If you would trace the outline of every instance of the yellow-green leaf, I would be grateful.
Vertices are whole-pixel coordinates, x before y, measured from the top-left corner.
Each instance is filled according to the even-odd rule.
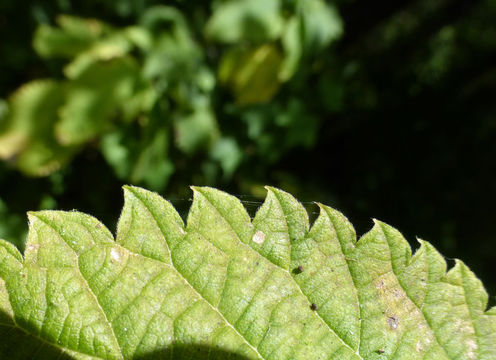
[[[487,310],[487,295],[480,281],[460,260],[448,272],[443,257],[429,244],[423,241],[413,257],[409,245],[398,231],[378,220],[372,229],[357,241],[353,227],[340,212],[319,203],[320,215],[311,226],[304,207],[288,193],[267,186],[267,198],[252,221],[241,202],[229,194],[207,187],[193,187],[194,199],[185,224],[172,205],[157,194],[135,187],[125,187],[125,205],[118,225],[116,239],[96,218],[77,212],[46,211],[29,213],[30,229],[24,257],[11,244],[0,240],[0,358],[16,359],[74,358],[79,359],[140,359],[144,358],[199,359],[494,359],[496,355],[496,310]],[[19,350],[12,351],[14,341]]]

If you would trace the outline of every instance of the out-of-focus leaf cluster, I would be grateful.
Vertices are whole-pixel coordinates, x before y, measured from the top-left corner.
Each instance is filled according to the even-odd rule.
[[[63,15],[57,16],[55,25],[42,24],[36,30],[33,42],[34,48],[41,57],[64,59],[61,78],[54,79],[38,79],[25,84],[10,97],[7,115],[0,125],[0,157],[10,162],[27,175],[46,176],[64,166],[84,147],[91,146],[99,149],[118,177],[127,182],[140,183],[157,190],[165,188],[171,175],[176,171],[175,160],[199,156],[205,159],[204,177],[217,177],[220,169],[226,179],[230,178],[244,158],[251,156],[242,140],[222,132],[219,122],[224,117],[237,122],[260,151],[258,155],[278,158],[290,147],[314,145],[318,119],[306,115],[304,104],[295,96],[284,102],[273,101],[283,84],[293,77],[304,57],[314,57],[342,33],[341,21],[335,9],[321,0],[303,0],[289,4],[279,0],[236,0],[214,3],[212,12],[200,24],[201,31],[194,31],[190,20],[178,8],[167,6],[153,6],[144,11],[133,25],[117,27],[97,19]],[[276,146],[274,142],[280,130],[288,134],[284,141]],[[226,106],[219,106],[218,99],[222,96],[230,96]]]

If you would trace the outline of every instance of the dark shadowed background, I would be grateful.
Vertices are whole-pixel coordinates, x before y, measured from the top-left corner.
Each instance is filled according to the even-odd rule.
[[[483,280],[494,304],[496,292],[495,264],[496,182],[496,1],[421,0],[380,2],[341,0],[332,3],[316,0],[169,1],[166,6],[157,1],[25,1],[3,0],[0,4],[0,188],[0,236],[23,248],[27,228],[25,211],[40,209],[77,209],[94,215],[114,229],[123,202],[121,184],[133,183],[159,192],[186,215],[190,202],[189,184],[214,186],[238,195],[252,215],[263,199],[265,184],[281,187],[303,201],[314,218],[317,208],[311,202],[316,200],[335,207],[349,217],[360,235],[372,227],[372,216],[399,228],[416,249],[416,235],[434,244],[452,266],[451,258],[461,258]]]

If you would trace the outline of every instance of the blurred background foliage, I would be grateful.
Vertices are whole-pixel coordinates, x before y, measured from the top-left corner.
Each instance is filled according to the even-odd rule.
[[[39,209],[77,209],[95,215],[113,229],[122,203],[120,184],[131,183],[160,192],[186,215],[190,200],[189,184],[215,186],[238,195],[252,214],[265,194],[264,183],[288,190],[304,202],[313,218],[317,210],[311,201],[318,200],[344,211],[361,235],[371,227],[371,215],[400,228],[416,248],[415,235],[432,242],[445,256],[462,258],[483,280],[494,298],[496,286],[493,269],[496,258],[495,238],[496,160],[496,1],[423,0],[371,2],[356,0],[266,0],[170,1],[166,4],[155,0],[75,1],[3,0],[0,4],[0,159],[0,236],[23,248],[26,232],[25,211]]]

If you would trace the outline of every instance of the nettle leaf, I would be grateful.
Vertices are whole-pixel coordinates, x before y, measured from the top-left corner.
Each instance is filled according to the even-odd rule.
[[[428,243],[420,240],[420,247],[412,257],[409,245],[397,230],[379,221],[358,242],[352,226],[340,212],[321,204],[319,218],[310,227],[307,212],[290,194],[269,187],[267,198],[252,221],[239,199],[214,189],[193,187],[194,197],[186,225],[171,204],[156,194],[136,187],[125,187],[125,205],[118,225],[116,239],[96,218],[77,212],[46,211],[29,213],[30,227],[24,258],[9,242],[0,242],[0,357],[11,359],[75,358],[80,359],[136,359],[140,358],[209,359],[490,359],[496,358],[496,309],[486,311],[487,295],[481,283],[460,260],[447,273],[444,258]]]
[[[35,33],[33,41],[33,45],[38,54],[44,57],[56,57],[58,56],[70,58],[86,50],[103,35],[109,31],[108,26],[96,19],[85,19],[73,16],[63,15],[57,17],[56,21],[60,28],[43,24],[38,27]]]
[[[271,44],[267,44],[251,49],[234,49],[226,53],[222,60],[219,70],[219,78],[221,83],[229,86],[232,90],[236,99],[237,104],[241,106],[265,103],[269,102],[279,90],[281,84],[279,76],[279,72],[283,62],[283,58],[277,47]]]
[[[18,168],[25,173],[32,176],[45,176],[58,169],[72,158],[77,149],[73,146],[65,146],[57,141],[53,129],[54,125],[59,119],[58,112],[64,101],[66,86],[62,83],[51,80],[37,80],[26,84],[17,90],[10,99],[11,110],[0,132],[0,158],[11,161]]]
[[[59,111],[60,118],[55,127],[55,132],[59,142],[66,145],[80,145],[90,140],[111,127],[111,121],[118,113],[123,103],[131,99],[138,81],[139,69],[134,59],[127,57],[118,58],[105,62],[94,63],[90,66],[76,79],[68,84],[67,100]]]
[[[223,2],[216,7],[211,17],[208,21],[205,29],[207,37],[212,40],[223,43],[232,44],[247,40],[255,43],[259,43],[277,39],[282,30],[283,24],[283,19],[281,15],[281,0],[237,0]]]

